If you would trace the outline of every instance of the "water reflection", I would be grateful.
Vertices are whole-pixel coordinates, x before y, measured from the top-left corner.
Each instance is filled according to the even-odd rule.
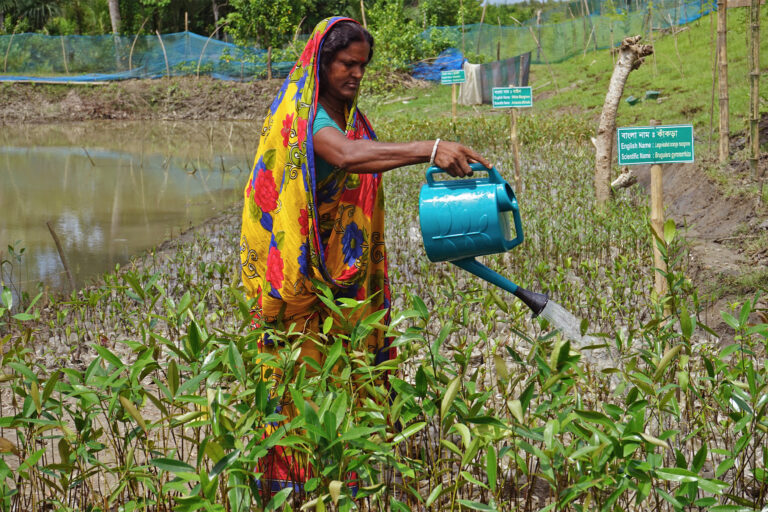
[[[223,126],[212,123],[175,123],[169,127],[156,123],[133,124],[85,123],[72,126],[69,132],[66,125],[38,127],[3,127],[0,148],[0,259],[11,260],[15,265],[3,264],[2,279],[28,290],[41,281],[54,288],[67,289],[68,281],[46,222],[50,222],[57,234],[78,285],[168,238],[181,230],[214,215],[238,200],[253,150],[249,141],[257,140],[249,125],[234,123]],[[26,248],[19,263],[6,248],[10,243],[17,252]],[[233,141],[235,130],[240,136],[241,145]],[[219,140],[212,136],[214,131],[221,135]]]

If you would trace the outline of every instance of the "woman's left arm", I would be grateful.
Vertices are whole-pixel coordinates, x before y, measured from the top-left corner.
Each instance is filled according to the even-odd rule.
[[[326,127],[319,130],[314,136],[314,152],[330,164],[351,173],[364,173],[383,172],[403,166],[429,162],[435,145],[435,140],[426,140],[403,143],[388,143],[362,139],[354,140],[347,139],[341,132],[331,127]],[[435,153],[434,164],[453,176],[462,177],[473,174],[469,163],[478,162],[490,169],[491,163],[471,149],[458,143],[440,140]]]

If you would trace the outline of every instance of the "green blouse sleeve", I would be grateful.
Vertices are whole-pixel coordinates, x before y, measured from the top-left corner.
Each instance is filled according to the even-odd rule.
[[[333,127],[343,133],[335,121],[332,120],[326,110],[318,102],[317,107],[317,112],[314,120],[313,129],[313,136],[321,129],[327,127]],[[316,177],[317,183],[324,181],[333,171],[333,166],[321,158],[316,155],[315,160]]]

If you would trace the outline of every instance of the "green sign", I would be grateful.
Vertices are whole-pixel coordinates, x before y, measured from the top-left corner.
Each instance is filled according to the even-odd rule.
[[[492,105],[494,108],[527,107],[532,107],[533,101],[532,94],[532,90],[529,85],[524,87],[494,87],[492,90]]]
[[[694,148],[693,129],[692,125],[672,125],[668,126],[617,128],[618,161],[619,165],[650,164],[681,162],[689,163],[694,161]]]
[[[465,83],[465,74],[464,70],[452,70],[448,71],[441,71],[441,84],[445,85],[450,84]]]

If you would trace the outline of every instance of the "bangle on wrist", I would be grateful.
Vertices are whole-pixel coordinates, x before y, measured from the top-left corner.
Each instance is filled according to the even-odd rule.
[[[439,143],[441,139],[437,138],[433,146],[429,162],[430,166],[434,165],[434,161]]]

